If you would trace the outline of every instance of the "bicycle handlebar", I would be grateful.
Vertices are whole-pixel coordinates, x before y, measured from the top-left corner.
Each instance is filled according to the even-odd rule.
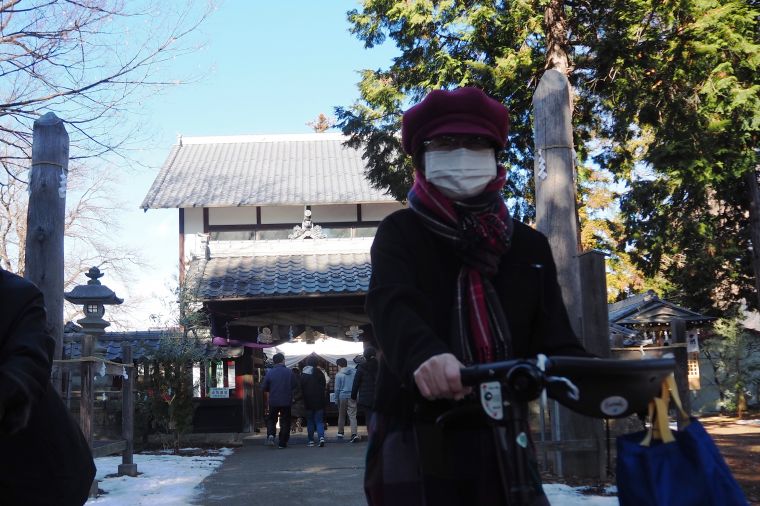
[[[662,381],[675,370],[675,361],[671,358],[628,360],[575,357],[551,357],[543,361],[541,368],[537,359],[520,359],[468,366],[460,370],[463,385],[475,386],[492,381],[499,381],[505,388],[505,396],[509,401],[525,402],[538,398],[542,390],[546,389],[548,395],[574,411],[597,418],[618,418],[645,411],[650,400],[659,394]]]
[[[535,364],[536,360],[510,360],[485,364],[477,364],[460,369],[461,381],[464,386],[474,386],[486,381],[492,381],[504,378],[509,374],[510,370],[520,363],[531,363]]]

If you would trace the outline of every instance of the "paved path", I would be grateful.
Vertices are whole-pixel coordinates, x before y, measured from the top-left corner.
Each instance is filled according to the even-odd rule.
[[[265,446],[263,435],[256,435],[226,458],[221,466],[201,483],[202,493],[195,505],[249,506],[264,505],[268,506],[287,505],[309,506],[324,505],[357,506],[366,504],[362,484],[364,469],[364,459],[367,446],[365,430],[359,430],[360,435],[364,435],[363,441],[354,444],[336,440],[333,430],[327,433],[327,443],[325,447],[307,447],[305,433],[292,435],[287,449]]]

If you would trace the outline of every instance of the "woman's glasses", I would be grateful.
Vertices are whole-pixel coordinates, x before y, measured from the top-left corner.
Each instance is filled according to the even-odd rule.
[[[442,135],[423,142],[424,148],[428,151],[449,151],[461,148],[476,150],[489,149],[494,149],[494,142],[489,138],[481,136],[465,135]]]

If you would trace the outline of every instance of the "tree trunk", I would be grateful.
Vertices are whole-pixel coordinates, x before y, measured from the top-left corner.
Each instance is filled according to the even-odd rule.
[[[554,69],[562,73],[566,76],[571,72],[570,61],[568,51],[568,31],[563,0],[551,0],[546,8],[544,18],[544,26],[547,43],[547,58],[545,69]]]
[[[758,188],[757,173],[757,166],[747,171],[743,176],[747,189],[749,212],[749,230],[752,247],[751,249],[752,263],[755,276],[756,298],[754,302],[756,309],[760,309],[760,189]]]

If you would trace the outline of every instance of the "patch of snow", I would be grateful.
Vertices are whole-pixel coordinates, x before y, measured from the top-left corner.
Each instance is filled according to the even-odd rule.
[[[584,495],[582,492],[583,487],[573,487],[563,484],[544,484],[543,487],[549,501],[552,505],[559,506],[618,506],[618,498],[614,496]],[[617,493],[616,487],[606,487],[605,493]]]
[[[737,424],[746,425],[760,426],[760,419],[752,419],[746,420],[742,419],[736,421]]]
[[[107,477],[116,473],[121,462],[121,456],[104,457],[95,459],[97,471],[96,477],[99,481],[99,488],[108,493],[89,500],[85,504],[101,506],[122,506],[126,504],[138,506],[185,506],[199,493],[197,486],[209,475],[220,466],[226,456],[234,451],[225,447],[207,456],[184,456],[160,454],[134,454],[134,461],[140,474],[136,477],[120,476]]]

